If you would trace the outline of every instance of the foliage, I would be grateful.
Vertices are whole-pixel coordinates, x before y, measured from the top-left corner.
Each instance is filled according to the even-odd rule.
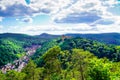
[[[55,46],[59,44],[57,41],[60,39],[55,39],[50,41],[49,41],[43,44],[42,47],[38,48],[35,53],[32,57],[33,61],[34,59],[37,64],[38,65],[43,62],[41,57],[46,51]]]
[[[26,76],[25,73],[19,72],[12,70],[8,72],[6,72],[8,73],[4,75],[6,75],[6,79],[4,80],[24,80],[25,76]]]
[[[31,36],[23,34],[18,34],[7,33],[3,34],[0,34],[0,66],[4,65],[8,63],[10,63],[19,58],[25,55],[25,50],[23,50],[27,47],[30,47],[34,45],[41,45],[46,41],[48,40],[46,39],[44,39],[37,36]]]
[[[69,39],[63,42],[63,44],[61,46],[62,50],[70,50],[74,48],[87,50],[94,54],[94,55],[99,57],[100,58],[107,57],[109,60],[114,61],[119,61],[120,59],[119,55],[120,57],[120,48],[115,48],[117,47],[113,45],[109,45],[95,41],[81,38],[71,38],[73,39]]]
[[[34,64],[34,62],[30,60],[26,67],[24,68],[23,68],[22,72],[26,74],[27,76],[26,75],[24,79],[27,80],[39,80],[40,76],[39,73],[40,75],[40,69],[38,68],[36,68],[36,64]]]
[[[1,71],[0,74],[0,80],[120,80],[120,72],[119,68],[120,66],[120,62],[114,62],[120,60],[120,46],[110,45],[109,45],[95,41],[81,38],[72,38],[70,39],[65,39],[64,43],[61,39],[55,39],[44,43],[42,47],[38,49],[32,58],[34,60],[30,60],[27,65],[23,68],[21,72],[17,72],[13,70],[8,71],[5,75]],[[24,51],[22,47],[25,47],[26,44],[23,44],[28,40],[24,41],[21,41],[13,39],[7,39],[9,38],[5,39],[1,39],[0,42],[0,65],[3,65],[9,62],[11,62],[19,56],[23,56],[19,54],[22,53]],[[34,43],[31,40],[30,45]],[[34,42],[37,44],[39,44],[39,40],[38,43]]]
[[[2,72],[1,70],[0,73],[0,80],[5,80],[6,78],[6,77]]]
[[[16,55],[23,53],[24,51],[22,47],[20,47],[22,46],[15,43],[16,42],[6,39],[1,39],[0,42],[0,66],[3,65],[7,64],[7,63],[11,62],[16,59],[19,57]]]
[[[115,80],[120,79],[120,69],[119,71],[120,63],[118,62],[112,62],[110,61],[106,58],[102,58],[100,59],[98,58],[88,51],[84,51],[83,49],[72,49],[72,51],[63,51],[59,46],[55,46],[47,51],[47,52],[42,55],[42,60],[43,58],[44,63],[42,67],[37,67],[37,66],[31,59],[29,62],[23,69],[22,72],[11,71],[7,72],[7,74],[3,75],[5,74],[0,73],[0,77],[2,75],[1,79],[3,78],[5,80]],[[63,67],[64,66],[66,67]]]
[[[24,34],[18,34],[10,33],[6,33],[4,34],[0,34],[0,39],[7,39],[19,42],[24,48],[29,47],[32,45],[40,45],[44,43],[45,41],[49,41],[47,39],[39,37],[40,36],[32,36]]]
[[[70,51],[67,50],[63,51],[59,48],[61,47],[56,46],[50,49],[44,54],[42,55],[42,59],[44,63],[45,64],[42,64],[41,68],[44,68],[43,72],[42,75],[43,73],[43,78],[46,80],[79,80],[77,79],[82,80],[112,80],[119,79],[120,72],[119,74],[117,71],[117,70],[119,66],[117,65],[116,66],[116,68],[112,68],[115,67],[115,63],[114,65],[113,63],[106,58],[103,58],[99,59],[91,53],[89,51],[85,51],[82,49],[73,49]],[[113,71],[112,69],[115,69],[113,73]],[[114,72],[117,74],[113,74]],[[119,64],[117,63],[116,64]]]

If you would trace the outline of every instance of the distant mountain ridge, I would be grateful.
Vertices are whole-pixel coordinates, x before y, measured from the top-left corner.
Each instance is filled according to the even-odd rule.
[[[111,44],[120,45],[120,33],[108,33],[94,34],[74,34],[68,33],[70,34],[64,34],[65,36],[78,37],[89,39],[99,41],[107,44]],[[63,36],[61,35],[54,35],[46,33],[45,33],[38,35],[32,36],[24,34],[20,34],[10,33],[2,33],[4,34],[0,34],[0,38],[37,38],[48,39],[52,39],[57,38]]]
[[[60,37],[62,35],[53,35],[51,34],[43,33],[39,35],[35,35],[33,36],[25,34],[11,33],[2,33],[1,35],[0,33],[0,38],[13,38],[17,39],[24,38],[44,38],[44,39],[48,38],[46,39],[51,38],[49,39]]]
[[[12,33],[2,33],[1,35],[0,33],[0,38],[12,38],[17,39],[24,38],[28,38],[32,37],[32,36],[25,34]]]
[[[62,35],[54,35],[46,33],[42,33],[42,34],[36,36],[38,37],[47,39],[51,39],[60,37]]]
[[[120,34],[118,33],[103,33],[99,34],[66,34],[67,36],[78,37],[89,39],[98,41],[103,42],[109,44],[111,44],[120,45]]]
[[[65,36],[78,37],[89,39],[94,40],[108,44],[111,44],[120,45],[120,33],[107,33],[93,34],[75,34],[67,33],[69,34],[64,34]],[[61,37],[61,35],[53,35],[45,33],[42,34],[38,36],[40,37],[49,38],[54,38]]]

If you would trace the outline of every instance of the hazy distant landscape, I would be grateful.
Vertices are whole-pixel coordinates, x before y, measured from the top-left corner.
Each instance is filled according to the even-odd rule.
[[[0,80],[120,80],[120,23],[120,0],[11,0],[0,0]]]

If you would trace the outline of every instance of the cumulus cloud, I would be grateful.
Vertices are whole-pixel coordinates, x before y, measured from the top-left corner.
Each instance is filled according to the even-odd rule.
[[[94,32],[94,27],[92,27],[88,25],[83,23],[84,24],[74,24],[74,27],[69,25],[55,25],[51,24],[47,25],[43,25],[29,26],[19,28],[19,30],[16,30],[16,32],[28,34],[34,35],[42,33],[58,34],[60,34],[73,33],[77,33],[90,32]]]
[[[37,13],[37,12],[28,7],[23,5],[24,4],[15,4],[10,6],[8,6],[5,10],[1,10],[0,8],[0,16],[5,17],[9,17],[22,16],[32,16],[34,14],[32,13]]]
[[[43,32],[57,33],[60,32],[60,33],[77,32],[79,33],[84,32],[88,33],[93,32],[110,32],[114,31],[118,32],[120,30],[118,26],[120,26],[120,9],[119,11],[120,6],[120,2],[116,0],[77,0],[31,0],[31,2],[28,6],[25,1],[26,0],[0,0],[0,22],[3,19],[1,17],[12,17],[21,16],[24,18],[19,21],[28,22],[32,22],[32,18],[30,18],[41,14],[47,14],[51,17],[52,21],[53,21],[53,25],[35,26],[31,26],[25,27],[23,30],[23,27],[20,29],[16,31],[21,32],[33,34],[35,34]],[[70,26],[57,26],[59,25],[61,24],[65,24],[66,23],[72,25]],[[54,23],[58,24],[56,25],[54,25]],[[59,24],[58,23],[61,23]]]
[[[33,22],[32,18],[28,17],[24,18],[20,21],[22,21],[26,23],[32,23]]]
[[[108,11],[112,13],[113,15],[117,15],[120,16],[120,10],[119,12],[120,6],[120,4],[116,4],[118,5],[114,5],[113,7],[108,8]]]
[[[115,0],[94,0],[96,1],[92,0],[77,0],[77,2],[71,6],[67,8],[63,9],[58,13],[54,16],[53,15],[53,20],[58,23],[72,23],[73,21],[73,24],[76,20],[76,23],[90,23],[94,22],[95,23],[97,21],[102,19],[103,24],[112,23],[109,19],[111,19],[112,22],[113,19],[117,19],[116,18],[115,16],[114,18],[112,17],[118,14],[120,15],[120,11],[118,10],[120,6],[120,5],[116,6],[114,6],[118,4],[119,3]],[[81,18],[81,13],[85,13],[82,16]],[[105,21],[108,20],[109,20],[109,21]],[[104,19],[106,20],[103,20]]]
[[[69,5],[71,5],[69,4],[75,0],[51,0],[53,1],[49,0],[42,0],[44,1],[38,0],[31,0],[31,2],[28,6],[25,1],[26,0],[19,0],[21,1],[17,0],[11,0],[13,1],[7,0],[1,0],[0,3],[0,14],[1,12],[0,16],[21,16],[30,15],[30,16],[35,14],[38,13],[45,13],[47,14],[52,13],[50,14],[54,13],[57,13],[61,9]]]
[[[0,22],[2,22],[3,18],[4,17],[0,17]]]
[[[104,25],[98,24],[95,26],[91,26],[87,24],[83,23],[81,24],[76,24],[69,26],[71,25],[55,25],[51,24],[47,25],[39,25],[33,26],[35,25],[31,26],[20,26],[22,27],[16,26],[12,26],[8,29],[4,31],[5,30],[1,30],[3,33],[3,31],[6,32],[8,32],[21,33],[33,35],[37,35],[43,33],[58,34],[74,33],[105,33],[116,32],[120,32],[120,24],[113,25],[113,24],[108,26]]]
[[[95,26],[99,24],[102,25],[108,25],[108,26],[115,23],[114,20],[110,19],[101,19],[97,20],[90,24],[90,26]]]
[[[95,31],[98,31],[100,33],[104,33],[117,32],[119,33],[120,31],[120,26],[119,28],[120,25],[116,25],[118,24],[114,25],[116,24],[107,26],[103,25],[97,25],[96,28],[97,30]]]
[[[88,12],[84,12],[80,13],[73,13],[68,15],[64,18],[60,19],[55,19],[55,22],[60,23],[91,23],[97,20],[101,19],[101,17],[94,13]]]
[[[0,25],[0,33],[3,33],[3,27],[4,26]]]
[[[115,0],[88,0],[90,1],[86,0],[42,0],[44,1],[38,0],[31,0],[31,2],[28,6],[25,1],[26,0],[11,0],[13,1],[7,0],[1,0],[0,3],[0,16],[6,17],[7,15],[7,17],[12,16],[31,16],[36,14],[43,13],[48,14],[52,16],[53,20],[54,21],[58,23],[60,22],[61,24],[61,22],[70,23],[68,22],[72,20],[70,19],[77,20],[76,22],[78,22],[78,17],[80,21],[81,20],[79,23],[81,23],[82,19],[83,21],[87,18],[86,17],[91,20],[91,15],[92,16],[97,20],[99,16],[103,17],[105,16],[109,16],[113,14],[118,14],[120,13],[119,9],[119,5],[115,5],[119,3],[119,1]],[[86,13],[84,14],[88,16],[82,16],[81,18],[81,13]],[[77,17],[76,15],[77,13]],[[90,17],[88,17],[89,15]]]
[[[58,34],[74,33],[105,33],[116,32],[120,32],[120,27],[117,26],[119,25],[113,25],[107,26],[98,24],[96,27],[92,27],[88,25],[83,23],[84,24],[77,24],[73,26],[75,27],[68,26],[64,26],[66,27],[62,26],[58,25],[60,26],[57,25],[48,25],[34,26],[28,26],[24,27],[24,30],[22,26],[19,30],[15,31],[18,33],[23,33],[33,35],[37,35],[43,33]]]
[[[4,27],[0,25],[0,29],[2,29]]]

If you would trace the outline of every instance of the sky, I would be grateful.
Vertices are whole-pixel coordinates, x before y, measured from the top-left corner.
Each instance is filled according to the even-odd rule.
[[[120,33],[120,0],[0,0],[0,33],[20,33],[32,35],[37,35],[42,33],[57,34],[76,33],[109,33],[113,32]]]

